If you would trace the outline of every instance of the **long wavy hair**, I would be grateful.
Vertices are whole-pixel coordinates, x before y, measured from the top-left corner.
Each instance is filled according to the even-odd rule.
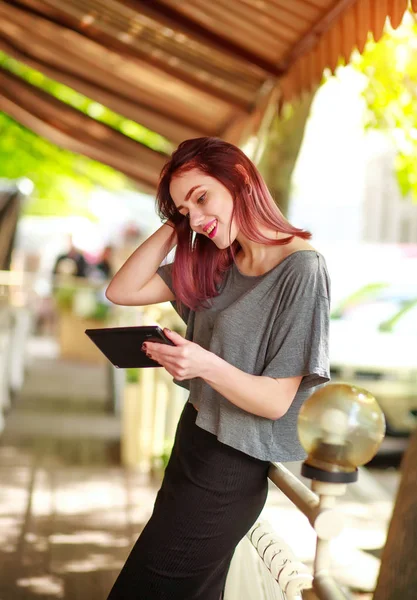
[[[233,210],[232,217],[238,228],[249,240],[268,245],[283,245],[288,243],[296,236],[306,239],[312,237],[309,232],[293,227],[284,217],[274,201],[262,177],[253,163],[239,148],[218,138],[210,137],[203,137],[184,141],[180,144],[162,170],[157,191],[157,207],[160,217],[164,220],[168,220],[174,225],[178,241],[173,266],[172,277],[174,294],[181,303],[195,310],[205,307],[210,299],[218,295],[220,285],[225,273],[231,265],[240,247],[236,240],[227,249],[220,249],[206,236],[194,233],[187,217],[179,213],[170,194],[170,183],[173,178],[195,168],[216,179],[227,188],[233,199]],[[289,235],[278,240],[270,239],[260,232],[262,226]]]

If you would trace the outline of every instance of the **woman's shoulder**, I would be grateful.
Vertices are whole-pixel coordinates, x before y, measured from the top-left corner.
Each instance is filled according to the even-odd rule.
[[[285,246],[281,247],[283,251],[283,257],[289,256],[298,252],[307,252],[318,253],[317,249],[311,244],[307,241],[303,239],[299,238],[294,238],[290,243]]]
[[[293,271],[295,275],[297,274],[301,275],[304,273],[312,273],[320,271],[323,271],[327,273],[326,262],[324,257],[317,249],[307,242],[300,240],[286,248],[282,256],[281,263],[285,264],[288,271]]]
[[[303,244],[298,244],[289,251],[282,262],[282,270],[276,275],[280,275],[284,278],[279,283],[284,285],[293,300],[302,298],[306,294],[316,294],[330,297],[330,279],[325,259],[324,257],[318,250],[308,243]]]

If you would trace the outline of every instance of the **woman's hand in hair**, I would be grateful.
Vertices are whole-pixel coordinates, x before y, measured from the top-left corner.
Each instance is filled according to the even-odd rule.
[[[177,333],[165,328],[164,331],[165,335],[176,345],[172,346],[167,344],[159,343],[147,342],[143,344],[142,349],[151,358],[161,365],[178,381],[191,379],[202,375],[203,368],[208,358],[211,353],[195,343],[187,340]]]

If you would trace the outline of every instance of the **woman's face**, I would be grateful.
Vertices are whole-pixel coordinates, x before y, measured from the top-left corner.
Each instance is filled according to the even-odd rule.
[[[232,219],[233,205],[233,199],[229,191],[216,179],[204,173],[195,167],[194,169],[172,178],[170,186],[170,194],[179,212],[188,218],[192,229],[197,233],[209,237],[219,249],[227,248],[235,241],[238,231],[236,224]]]

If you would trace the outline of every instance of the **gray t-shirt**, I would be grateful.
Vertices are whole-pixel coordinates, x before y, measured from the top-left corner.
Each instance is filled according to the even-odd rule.
[[[312,250],[296,251],[262,276],[245,276],[234,263],[225,275],[219,295],[212,300],[209,308],[197,311],[173,305],[187,324],[186,338],[200,345],[246,373],[274,378],[303,377],[298,391],[287,413],[278,420],[271,420],[242,410],[213,389],[201,377],[176,383],[190,390],[189,400],[199,408],[196,425],[218,436],[218,440],[258,459],[285,462],[305,459],[305,453],[299,442],[297,434],[297,416],[302,403],[313,392],[312,388],[329,381],[328,335],[329,323],[330,283],[325,261],[321,254]],[[158,268],[158,273],[172,291],[172,264]]]

